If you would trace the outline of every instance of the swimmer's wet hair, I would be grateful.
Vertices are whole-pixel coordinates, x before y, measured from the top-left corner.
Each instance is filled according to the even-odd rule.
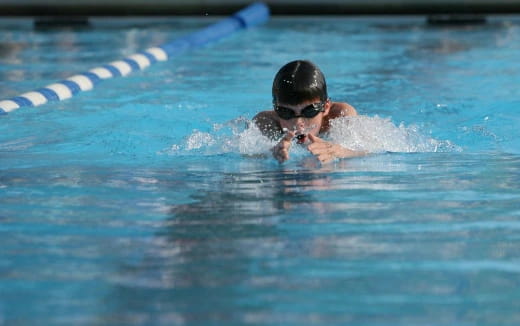
[[[296,105],[306,101],[310,101],[318,98],[324,102],[328,99],[325,77],[322,72],[316,65],[309,61],[303,60],[297,60],[288,63],[279,70],[274,79],[272,89],[273,103],[282,103],[292,105]]]

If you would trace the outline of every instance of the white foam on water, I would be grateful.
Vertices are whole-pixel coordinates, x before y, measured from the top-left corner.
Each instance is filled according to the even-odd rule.
[[[193,132],[185,138],[181,144],[173,144],[169,149],[165,151],[168,154],[190,154],[199,153],[205,155],[215,155],[227,153],[236,153],[244,155],[262,155],[270,152],[271,148],[277,143],[264,136],[254,123],[244,118],[237,118],[226,123],[213,125],[212,131],[208,132],[197,130],[193,130]]]
[[[265,137],[254,123],[250,123],[250,127],[241,132],[238,136],[238,149],[240,154],[245,155],[249,155],[253,156],[255,155],[270,154],[271,150],[276,144],[277,142]]]
[[[461,151],[460,147],[447,140],[437,140],[423,134],[416,125],[405,126],[402,122],[398,127],[388,118],[361,116],[355,117],[343,117],[331,121],[331,128],[328,134],[321,136],[326,140],[339,144],[349,149],[363,151],[370,153],[397,152],[405,153],[424,152],[446,152]],[[228,153],[235,153],[247,156],[271,155],[271,149],[277,142],[265,137],[252,121],[242,118],[238,118],[223,124],[213,124],[213,131],[207,132],[195,130],[185,138],[181,144],[174,144],[166,152],[170,154],[190,154],[199,153],[205,155],[214,155]],[[290,151],[292,157],[302,157],[309,154],[306,148],[295,144]]]
[[[357,116],[355,117],[342,117],[331,121],[331,128],[327,138],[331,141],[349,149],[365,151],[371,153],[394,152],[408,153],[421,152],[445,152],[460,151],[460,148],[448,140],[437,140],[422,133],[418,126],[415,125],[405,126],[402,122],[398,127],[388,118],[364,116]]]
[[[213,136],[209,133],[195,130],[186,140],[185,149],[189,151],[199,149],[203,147],[208,147],[214,145],[216,142]]]

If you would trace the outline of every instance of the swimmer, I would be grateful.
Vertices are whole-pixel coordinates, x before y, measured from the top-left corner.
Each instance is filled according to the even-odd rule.
[[[347,103],[333,102],[328,98],[326,84],[324,76],[320,69],[310,61],[297,60],[288,63],[279,70],[274,79],[272,88],[273,104],[273,109],[259,113],[252,119],[263,134],[274,140],[280,139],[277,145],[272,149],[273,157],[281,163],[289,159],[289,150],[294,142],[305,147],[320,161],[324,163],[339,158],[344,158],[360,156],[367,153],[347,149],[338,144],[327,141],[319,137],[330,130],[330,121],[339,117],[358,115],[356,110]]]

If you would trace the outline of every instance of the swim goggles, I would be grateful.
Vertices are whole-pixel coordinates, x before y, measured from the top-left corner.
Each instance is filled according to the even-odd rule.
[[[282,106],[274,104],[274,110],[281,119],[288,120],[300,117],[307,118],[313,118],[321,112],[324,112],[325,108],[325,102],[319,102],[308,105],[301,110],[300,115],[296,115],[296,114],[292,109]]]

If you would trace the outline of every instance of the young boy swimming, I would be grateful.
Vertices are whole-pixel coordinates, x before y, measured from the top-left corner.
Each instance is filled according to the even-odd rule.
[[[281,139],[272,151],[274,158],[281,163],[289,159],[289,151],[294,139],[299,144],[306,147],[320,162],[328,162],[338,158],[344,158],[364,155],[364,152],[354,151],[320,138],[319,136],[329,131],[331,120],[340,117],[357,115],[356,110],[347,103],[333,102],[328,98],[326,82],[323,74],[317,66],[310,61],[298,60],[287,63],[279,70],[274,79],[272,88],[273,104],[273,110],[262,111],[252,119],[264,135],[272,139]]]

